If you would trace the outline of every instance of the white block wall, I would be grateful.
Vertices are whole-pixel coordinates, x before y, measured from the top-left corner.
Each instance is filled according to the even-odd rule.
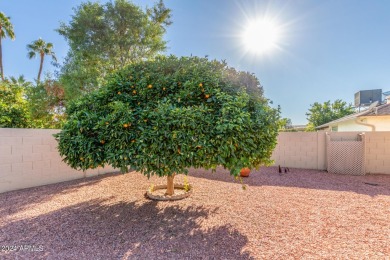
[[[74,170],[64,163],[57,150],[57,143],[52,135],[59,132],[61,130],[43,129],[22,129],[0,128],[0,193],[8,191],[37,186],[55,183],[102,174],[109,172],[118,171],[110,167],[88,170],[86,172]]]

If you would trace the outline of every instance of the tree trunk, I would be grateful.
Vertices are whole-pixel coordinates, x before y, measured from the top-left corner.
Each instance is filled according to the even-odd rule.
[[[2,40],[0,35],[0,67],[1,79],[4,80],[3,66],[2,57]],[[1,28],[0,26],[0,33],[2,29]]]
[[[167,189],[165,195],[169,195],[170,196],[174,195],[174,182],[173,182],[175,174],[170,175],[172,176],[167,176]]]
[[[40,65],[37,79],[37,83],[41,82],[40,81],[40,78],[42,70],[44,59],[44,53],[40,53]]]

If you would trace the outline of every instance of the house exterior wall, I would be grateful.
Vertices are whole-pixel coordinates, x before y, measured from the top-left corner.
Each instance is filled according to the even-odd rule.
[[[357,119],[363,123],[373,125],[375,126],[375,131],[390,131],[390,116],[374,116],[370,117],[361,117]],[[331,131],[332,127],[337,126],[338,130],[338,132],[343,132],[356,131],[365,132],[372,131],[372,127],[367,126],[363,125],[357,124],[353,118],[352,120],[350,120],[330,125],[328,131]]]
[[[388,116],[383,116],[367,117],[366,119],[369,124],[375,125],[376,129],[376,131],[390,131],[390,115],[386,115]]]
[[[59,132],[61,130],[37,129],[22,129],[0,128],[0,193],[8,191],[61,182],[86,177],[97,176],[95,175],[116,171],[112,167],[108,167],[88,170],[84,172],[75,170],[71,168],[63,162],[57,150],[57,143],[52,135]]]
[[[350,121],[343,122],[338,124],[338,132],[350,132],[357,131],[362,132],[371,131],[372,128],[368,126],[362,125],[356,123],[355,120],[348,120]],[[364,120],[363,123],[368,123],[368,122]]]

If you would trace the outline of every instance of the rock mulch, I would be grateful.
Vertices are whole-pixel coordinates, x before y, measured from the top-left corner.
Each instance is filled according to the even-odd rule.
[[[192,195],[184,200],[165,202],[151,201],[145,197],[145,193],[151,184],[162,184],[166,181],[155,177],[148,179],[139,173],[113,174],[0,194],[0,259],[26,258],[31,259],[314,259],[322,258],[373,259],[389,259],[390,252],[390,175],[349,176],[336,175],[321,171],[294,169],[279,175],[277,167],[263,168],[258,171],[253,171],[248,178],[243,179],[246,188],[221,168],[215,173],[201,169],[191,169],[188,180],[194,189]],[[183,182],[183,176],[175,177],[175,182]]]

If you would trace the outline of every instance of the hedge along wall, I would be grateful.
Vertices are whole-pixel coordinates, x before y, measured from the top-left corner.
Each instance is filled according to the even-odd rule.
[[[5,128],[0,128],[0,193],[8,191],[67,181],[117,171],[111,167],[107,167],[88,170],[84,172],[75,170],[71,168],[63,162],[57,150],[57,142],[52,135],[61,131],[54,129],[27,129]]]

